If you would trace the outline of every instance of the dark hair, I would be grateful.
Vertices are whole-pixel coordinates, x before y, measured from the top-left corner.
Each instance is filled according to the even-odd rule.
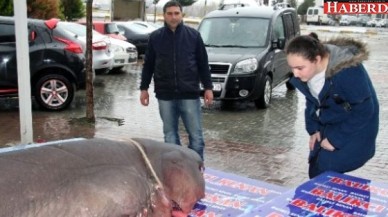
[[[314,32],[310,32],[309,35],[310,36],[319,41],[319,39],[317,33]]]
[[[164,12],[165,14],[168,7],[172,7],[176,6],[174,7],[179,7],[181,12],[182,12],[182,6],[178,1],[174,1],[175,0],[171,1],[168,1],[163,7],[163,14]]]
[[[312,62],[316,60],[316,56],[326,57],[327,56],[329,52],[321,42],[312,36],[308,35],[304,35],[302,36],[298,36],[294,38],[288,43],[286,48],[285,50],[287,55],[290,54],[297,54]]]

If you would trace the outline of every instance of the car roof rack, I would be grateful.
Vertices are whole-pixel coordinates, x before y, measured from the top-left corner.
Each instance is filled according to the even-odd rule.
[[[246,7],[247,5],[243,3],[226,3],[228,4],[221,3],[219,6],[219,10],[223,10],[231,8],[242,7]]]
[[[224,10],[232,8],[245,7],[249,7],[252,5],[244,0],[221,0],[219,4],[218,10]]]
[[[277,3],[273,5],[273,9],[276,10],[285,8],[289,8],[292,6],[288,3],[284,2],[280,3]]]

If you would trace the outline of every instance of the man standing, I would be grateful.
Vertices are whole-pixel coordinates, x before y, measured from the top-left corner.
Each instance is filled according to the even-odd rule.
[[[189,147],[198,153],[203,160],[204,144],[202,128],[202,120],[199,83],[202,82],[204,89],[204,102],[206,106],[212,104],[213,98],[212,85],[208,62],[208,58],[204,44],[199,32],[192,28],[184,25],[182,21],[182,6],[177,1],[168,1],[163,8],[163,13],[165,26],[155,31],[150,35],[148,47],[145,56],[140,88],[141,90],[140,100],[142,105],[148,106],[149,102],[149,97],[148,90],[152,77],[154,77],[155,93],[158,100],[160,116],[163,122],[164,142],[181,145],[178,130],[180,116],[181,117],[189,137]]]

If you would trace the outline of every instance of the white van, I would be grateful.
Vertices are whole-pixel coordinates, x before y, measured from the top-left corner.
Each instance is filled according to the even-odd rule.
[[[330,20],[327,14],[324,13],[323,7],[309,7],[307,11],[307,17],[306,21],[307,25],[311,24],[322,25],[328,25],[328,24]]]

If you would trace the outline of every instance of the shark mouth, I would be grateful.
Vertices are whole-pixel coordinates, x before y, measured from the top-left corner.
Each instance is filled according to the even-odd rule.
[[[175,211],[183,211],[179,204],[175,201],[173,200],[171,200],[172,204],[172,210]]]
[[[171,217],[186,217],[190,214],[185,212],[184,212],[182,208],[181,208],[177,202],[172,200],[172,202],[171,200],[172,206]]]

